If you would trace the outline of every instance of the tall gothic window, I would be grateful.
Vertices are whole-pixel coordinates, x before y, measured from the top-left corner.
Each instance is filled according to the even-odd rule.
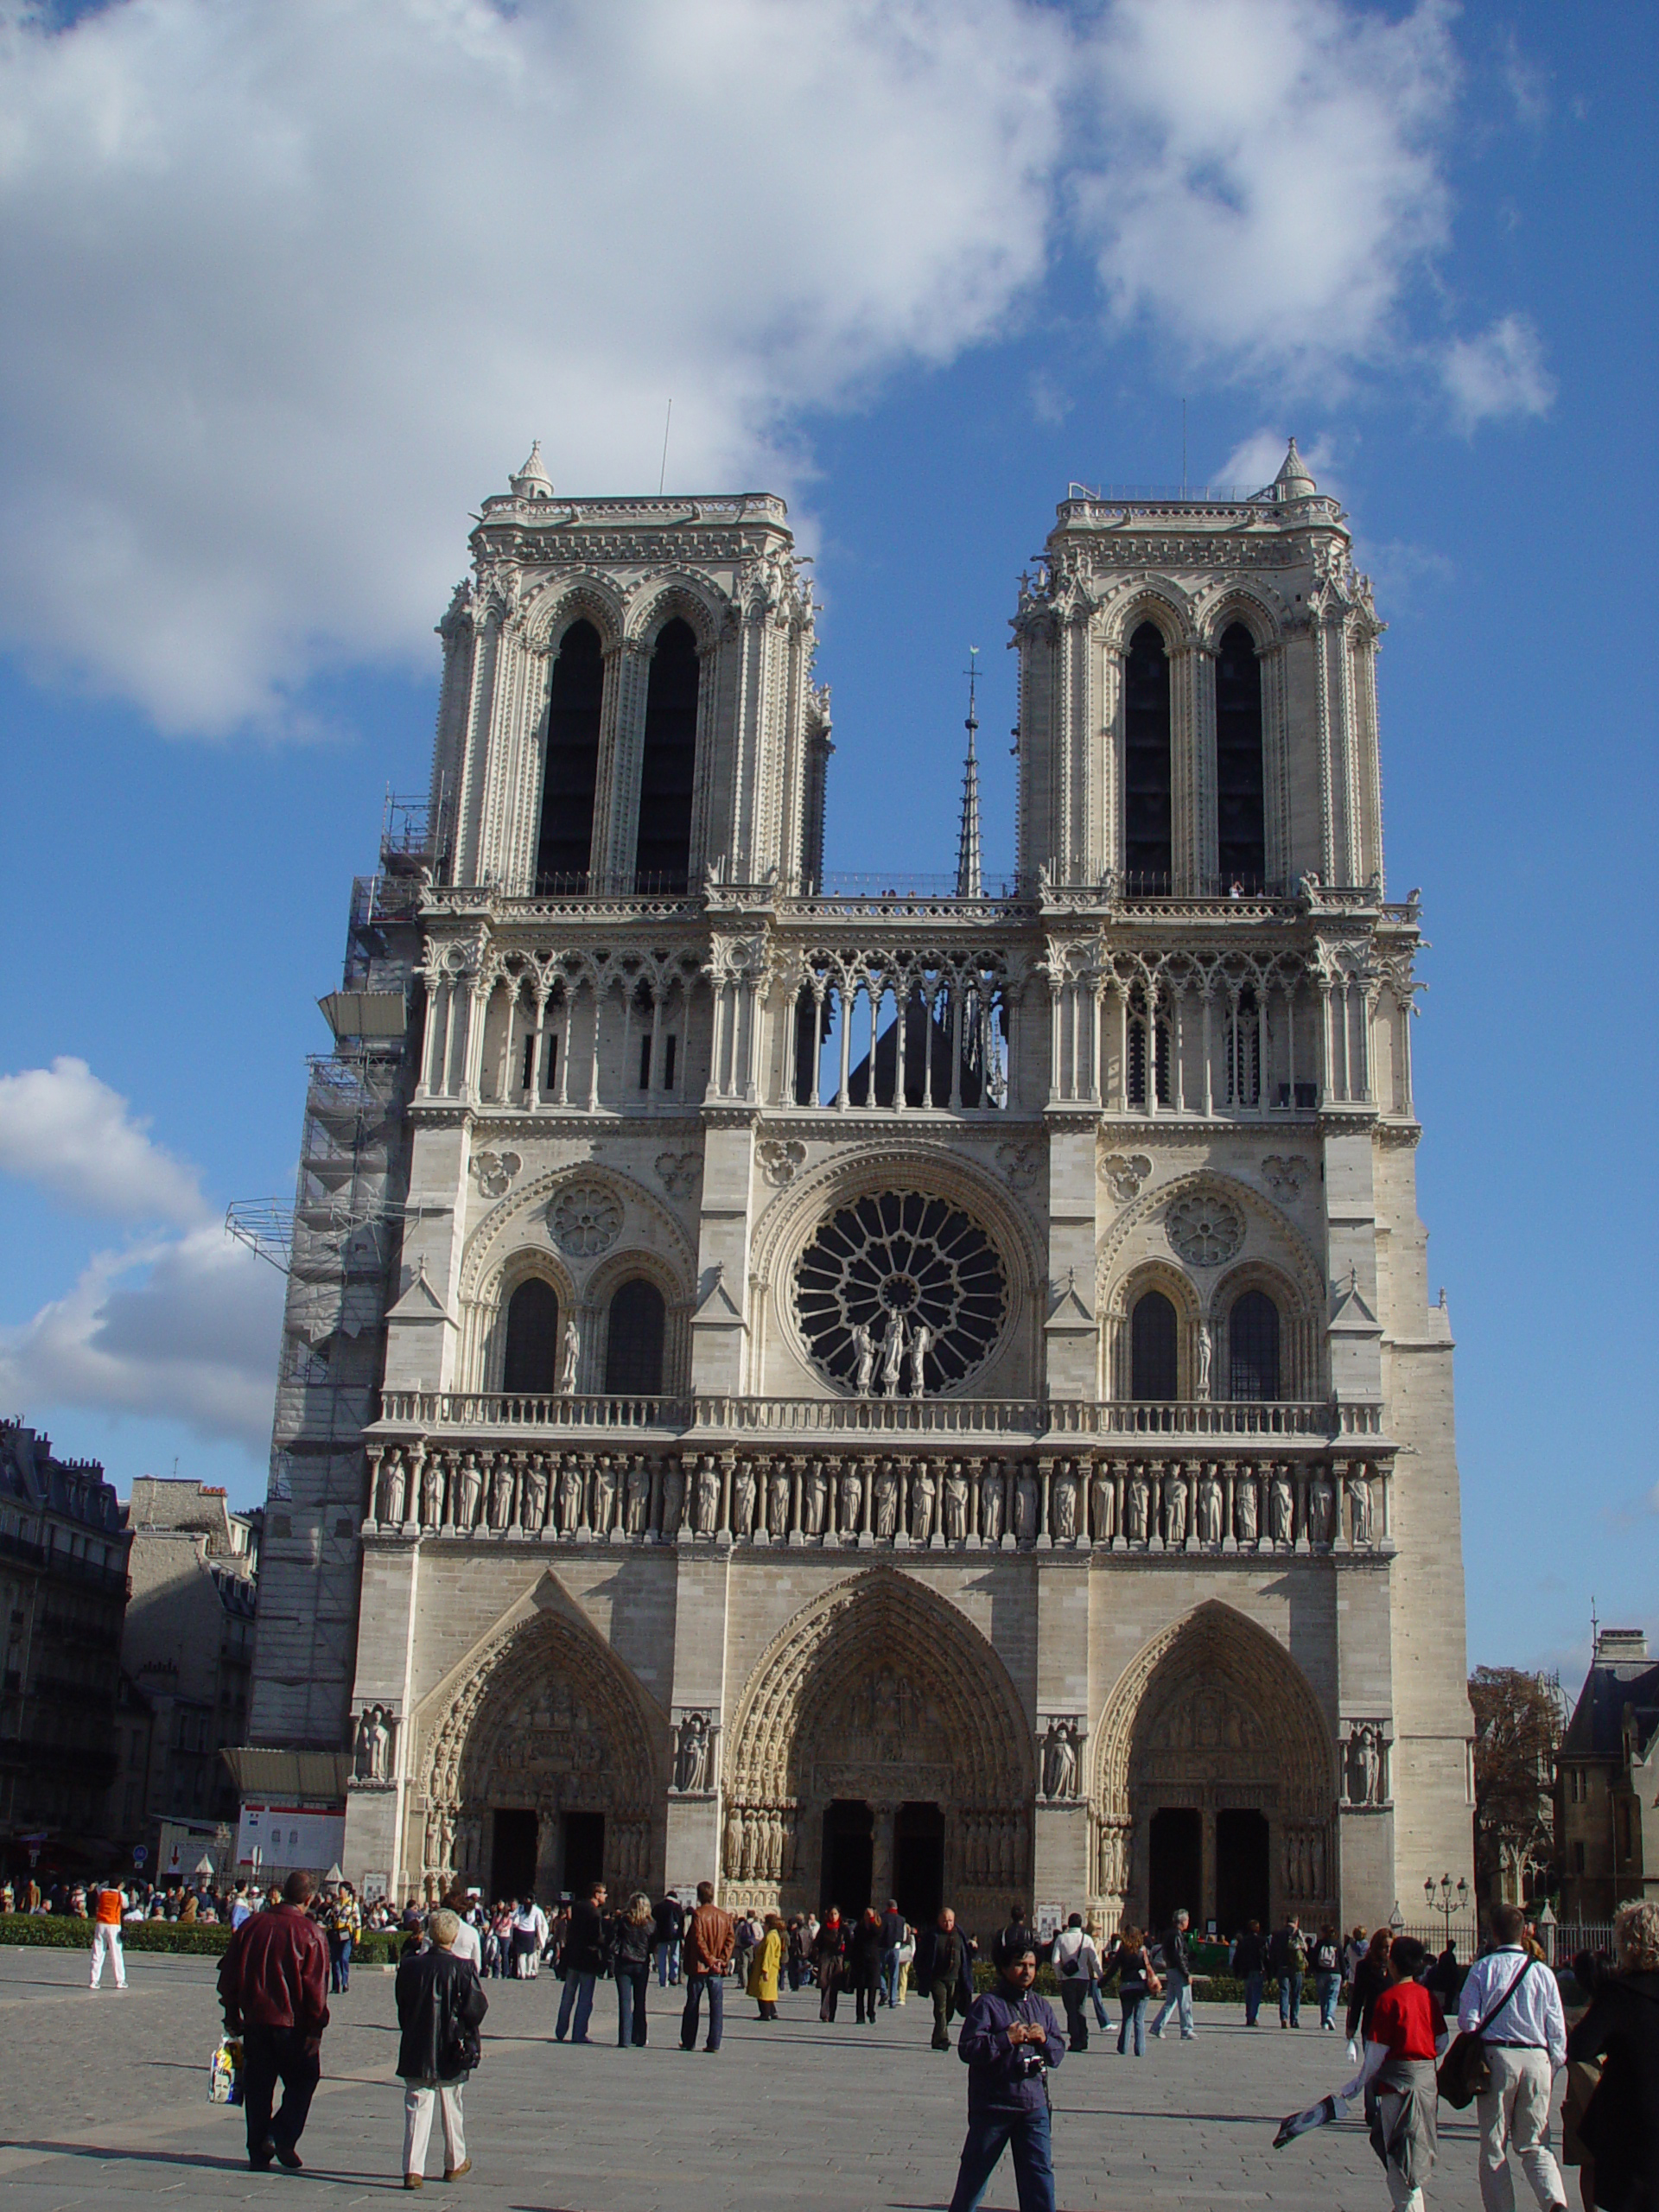
[[[1147,1026],[1143,1000],[1138,993],[1132,1001],[1128,1028],[1127,1090],[1129,1105],[1145,1107],[1147,1103]],[[1170,1028],[1167,1020],[1160,1016],[1152,1024],[1156,1102],[1166,1107],[1171,1102]]]
[[[1173,861],[1170,667],[1163,637],[1154,623],[1141,624],[1132,636],[1124,671],[1125,768],[1124,864],[1129,891],[1156,896],[1170,891]]]
[[[591,623],[582,619],[565,632],[551,675],[537,866],[538,880],[549,888],[584,889],[590,865],[604,673],[603,654],[599,634]]]
[[[1236,1008],[1230,1008],[1226,1027],[1226,1103],[1234,1107],[1255,1107],[1261,1101],[1260,1031],[1257,999],[1254,987],[1247,986],[1240,992]]]
[[[1242,623],[1230,626],[1222,637],[1216,670],[1216,736],[1218,872],[1224,893],[1236,884],[1247,893],[1265,888],[1266,853],[1261,670],[1251,633]]]
[[[1229,1395],[1233,1400],[1275,1401],[1280,1397],[1280,1314],[1273,1300],[1262,1291],[1252,1289],[1243,1294],[1233,1304],[1229,1318]]]
[[[689,875],[700,662],[690,626],[678,617],[666,624],[658,635],[652,660],[647,690],[635,865],[637,873],[655,889],[683,890]]]
[[[1153,1289],[1141,1295],[1131,1314],[1131,1397],[1137,1401],[1170,1401],[1178,1395],[1177,1318],[1173,1302],[1162,1293]]]
[[[557,1295],[552,1287],[540,1278],[531,1278],[520,1284],[509,1300],[503,1386],[507,1393],[531,1395],[551,1394],[556,1389],[558,1378],[560,1319]]]
[[[655,1395],[662,1392],[666,1304],[661,1293],[650,1281],[635,1277],[621,1284],[610,1301],[607,1343],[605,1389],[608,1394],[629,1395]]]

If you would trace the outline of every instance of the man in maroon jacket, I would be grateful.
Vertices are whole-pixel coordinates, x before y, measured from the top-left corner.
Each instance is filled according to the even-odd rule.
[[[320,2043],[330,2018],[326,2000],[329,1971],[327,1941],[307,1910],[314,1891],[310,1875],[296,1871],[287,1877],[281,1904],[248,1917],[233,1934],[219,1969],[218,1986],[228,2033],[241,2035],[244,2050],[243,2085],[250,2165],[255,2171],[267,2171],[273,2158],[296,2171],[302,2163],[296,2148],[321,2074]],[[272,2101],[280,2077],[284,2101],[273,2119]]]

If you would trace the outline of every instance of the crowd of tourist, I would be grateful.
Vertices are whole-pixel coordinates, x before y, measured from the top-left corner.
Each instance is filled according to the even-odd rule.
[[[360,1906],[349,1884],[291,1875],[281,1890],[106,1884],[0,1891],[3,1909],[77,1915],[92,1921],[92,1988],[108,1966],[124,1988],[123,1928],[156,1916],[233,1927],[219,1981],[228,2033],[238,2038],[251,2164],[296,2166],[332,1996],[349,1990],[352,1948],[365,1925],[399,1931],[396,1992],[405,2098],[404,2186],[419,2188],[435,2114],[441,2123],[448,2179],[468,2171],[461,2094],[478,2055],[491,1978],[533,1978],[545,1963],[560,1980],[554,2040],[589,2044],[601,1984],[615,1986],[617,2045],[642,2048],[653,1980],[685,2050],[721,2050],[728,1984],[754,2000],[760,2023],[777,2020],[781,1991],[816,1990],[820,2021],[834,2024],[848,1993],[859,2025],[921,1998],[935,2051],[956,2047],[969,2068],[969,2123],[952,2212],[973,2212],[1004,2147],[1013,2154],[1023,2209],[1053,2206],[1046,2074],[1110,2024],[1107,1998],[1118,2000],[1117,2053],[1138,2057],[1174,2023],[1183,2041],[1193,2037],[1194,1942],[1185,1910],[1155,1934],[1127,1925],[1103,1948],[1076,1912],[1052,1935],[1033,1932],[1019,1904],[989,1945],[990,1985],[978,1989],[981,1945],[947,1908],[918,1930],[893,1901],[852,1914],[727,1913],[705,1880],[692,1904],[636,1890],[613,1902],[602,1881],[547,1912],[532,1895],[494,1904],[459,1887],[437,1908]],[[1242,1988],[1245,2026],[1255,2029],[1271,1983],[1281,2031],[1298,2030],[1306,1994],[1323,2032],[1345,2035],[1353,2078],[1280,2127],[1281,2145],[1361,2103],[1397,2212],[1420,2212],[1439,2153],[1438,2106],[1446,2095],[1477,2107],[1483,2206],[1511,2212],[1513,2157],[1543,2212],[1566,2212],[1565,2186],[1550,2135],[1553,2084],[1567,2069],[1561,2159],[1578,2167],[1584,2212],[1639,2212],[1659,2206],[1659,1904],[1628,1905],[1616,1922],[1618,1960],[1580,1956],[1567,1983],[1575,2013],[1518,1907],[1494,1907],[1488,1945],[1469,1966],[1391,1929],[1304,1929],[1294,1915],[1267,1936],[1252,1920],[1227,1948],[1226,1967]],[[1033,1986],[1044,1967],[1053,1972],[1065,2025]]]

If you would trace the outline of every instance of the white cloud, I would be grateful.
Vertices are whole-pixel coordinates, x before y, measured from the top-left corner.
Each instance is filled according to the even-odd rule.
[[[1002,331],[1044,274],[1058,205],[1067,204],[1121,326],[1146,324],[1213,372],[1307,388],[1370,363],[1423,372],[1399,329],[1408,282],[1448,231],[1438,148],[1456,70],[1443,0],[1395,18],[1352,0],[1107,0],[1095,16],[1045,0],[114,0],[54,31],[48,10],[0,0],[0,636],[38,670],[132,697],[171,731],[298,727],[294,694],[321,669],[391,659],[429,671],[433,624],[459,567],[464,518],[539,436],[561,488],[613,492],[655,483],[666,399],[674,398],[670,489],[793,485],[809,474],[800,427],[810,410],[860,404],[897,367],[941,363]]]
[[[129,1251],[96,1255],[67,1296],[45,1306],[23,1326],[0,1332],[0,1402],[82,1408],[175,1420],[206,1437],[232,1439],[263,1458],[270,1440],[283,1279],[215,1225],[205,1224],[178,1238],[156,1238]]]
[[[10,424],[0,483],[0,600],[16,645],[139,699],[165,728],[206,731],[283,717],[285,693],[329,661],[402,655],[425,667],[468,513],[539,435],[561,487],[604,493],[656,483],[665,400],[675,400],[669,487],[706,490],[780,479],[795,411],[846,402],[898,361],[939,362],[991,331],[1043,265],[1065,46],[1059,19],[1023,0],[394,0],[342,8],[333,0],[122,0],[54,35],[13,0],[0,5],[0,405]]]
[[[1520,416],[1535,418],[1548,412],[1555,398],[1556,385],[1545,368],[1541,346],[1532,323],[1524,315],[1511,314],[1498,320],[1476,339],[1454,340],[1446,350],[1441,363],[1442,381],[1452,403],[1455,426],[1467,435],[1485,421]]]
[[[1234,448],[1211,480],[1216,486],[1255,491],[1272,484],[1286,458],[1289,435],[1297,434],[1264,428],[1252,434]],[[1298,451],[1320,491],[1340,499],[1333,449],[1328,439],[1320,434],[1309,438],[1298,435]]]
[[[148,1122],[131,1116],[126,1099],[93,1076],[84,1059],[60,1055],[50,1065],[0,1077],[0,1171],[40,1185],[79,1212],[125,1220],[191,1224],[201,1221],[207,1210],[194,1171],[154,1143],[146,1134]]]
[[[1434,145],[1457,73],[1444,5],[1426,0],[1398,21],[1332,0],[1122,0],[1105,18],[1093,52],[1104,160],[1077,191],[1077,207],[1115,315],[1125,322],[1148,321],[1195,359],[1232,372],[1271,372],[1306,388],[1393,351],[1401,296],[1412,272],[1446,240],[1449,209]]]

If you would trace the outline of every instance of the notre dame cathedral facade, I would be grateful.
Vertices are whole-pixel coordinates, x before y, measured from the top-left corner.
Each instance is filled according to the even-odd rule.
[[[775,497],[565,499],[534,454],[473,531],[474,567],[442,620],[443,671],[430,804],[389,817],[379,874],[357,884],[334,1054],[314,1064],[302,1147],[258,1619],[252,1738],[344,1783],[346,1872],[397,1892],[690,1883],[713,1873],[728,1904],[955,1904],[970,1926],[1000,1921],[1011,1897],[1093,1916],[1382,1919],[1429,1873],[1470,1866],[1470,1733],[1448,1317],[1427,1297],[1409,1045],[1419,908],[1384,896],[1375,659],[1381,628],[1339,510],[1292,449],[1274,486],[1239,499],[1068,498],[1013,613],[1020,668],[1016,874],[982,882],[972,726],[956,877],[850,893],[822,876],[830,708],[813,676],[814,609]]]

